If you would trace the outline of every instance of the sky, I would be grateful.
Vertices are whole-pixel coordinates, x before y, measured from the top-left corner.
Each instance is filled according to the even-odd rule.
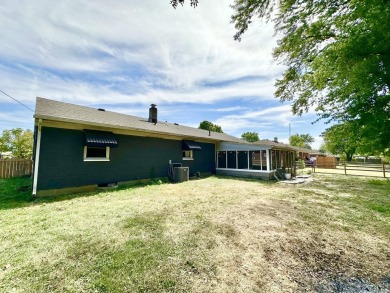
[[[157,104],[159,120],[195,127],[202,121],[207,120],[220,125],[225,133],[239,137],[245,132],[257,132],[262,140],[278,137],[279,141],[288,142],[289,134],[310,134],[317,140],[311,145],[317,149],[322,141],[319,135],[328,127],[322,121],[312,124],[317,118],[313,110],[302,116],[292,116],[290,103],[282,103],[274,97],[275,83],[281,76],[285,67],[272,58],[272,51],[277,45],[272,23],[267,23],[259,19],[254,21],[240,42],[232,40],[236,29],[230,22],[232,0],[201,0],[196,10],[188,2],[174,10],[167,0],[118,0],[114,1],[102,0],[87,1],[65,0],[52,1],[46,0],[5,0],[0,7],[0,89],[26,106],[21,105],[0,92],[0,131],[17,127],[33,129],[33,113],[36,97],[40,97],[113,111],[147,118],[150,103]]]

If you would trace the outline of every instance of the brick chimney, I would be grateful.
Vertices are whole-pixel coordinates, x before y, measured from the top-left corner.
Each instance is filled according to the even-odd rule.
[[[151,106],[149,110],[149,117],[148,121],[152,123],[157,123],[157,109],[155,104],[151,104]]]

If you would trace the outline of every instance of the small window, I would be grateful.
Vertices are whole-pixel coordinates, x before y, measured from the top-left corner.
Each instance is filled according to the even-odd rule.
[[[110,147],[94,147],[84,146],[84,161],[109,161]]]
[[[193,151],[191,150],[184,150],[183,153],[183,160],[193,160]]]

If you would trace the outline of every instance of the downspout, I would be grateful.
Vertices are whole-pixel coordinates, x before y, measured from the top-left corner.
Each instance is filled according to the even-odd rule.
[[[40,154],[41,136],[41,129],[42,119],[39,119],[38,122],[37,139],[35,155],[34,162],[34,169],[33,188],[32,195],[35,196],[36,196],[37,190],[38,174],[39,160]]]

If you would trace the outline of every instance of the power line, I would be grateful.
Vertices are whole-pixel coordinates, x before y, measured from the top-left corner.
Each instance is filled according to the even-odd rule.
[[[33,112],[35,111],[29,107],[16,99],[11,96],[0,89],[0,92],[12,99],[18,103],[25,107]]]

